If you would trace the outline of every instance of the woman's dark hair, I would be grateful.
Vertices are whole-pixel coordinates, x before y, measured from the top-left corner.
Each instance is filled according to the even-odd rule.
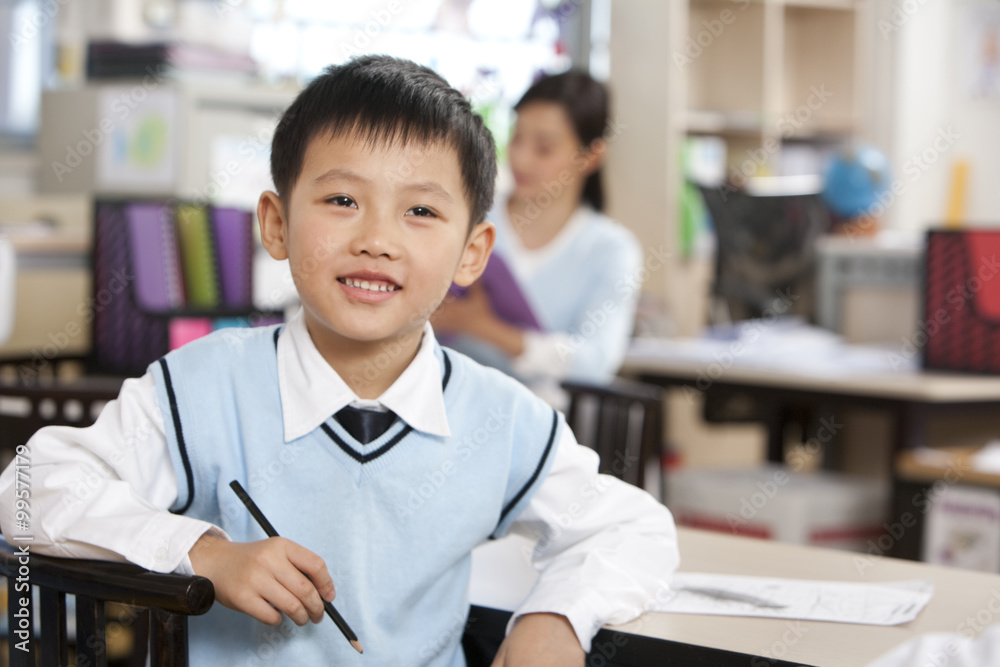
[[[544,77],[529,88],[514,107],[516,111],[533,102],[549,102],[559,104],[566,112],[583,147],[590,148],[604,133],[608,122],[610,101],[607,88],[588,74],[580,71],[569,71],[560,74]],[[604,196],[600,167],[587,177],[581,197],[597,211],[604,211]]]
[[[435,72],[410,61],[383,56],[367,56],[354,59],[345,64],[329,67],[303,90],[281,117],[272,140],[271,174],[279,196],[287,197],[301,173],[307,146],[319,134],[335,137],[353,134],[371,145],[416,142],[425,143],[442,142],[456,150],[470,210],[469,229],[483,221],[492,204],[496,174],[496,150],[492,135],[464,97]]]

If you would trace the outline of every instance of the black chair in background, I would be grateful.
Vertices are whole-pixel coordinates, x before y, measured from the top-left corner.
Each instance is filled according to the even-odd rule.
[[[653,385],[617,378],[607,384],[598,384],[568,381],[562,383],[562,388],[569,394],[569,405],[566,416],[567,421],[580,443],[595,450],[601,458],[601,471],[642,488],[645,483],[645,467],[651,461],[659,462],[663,437],[664,389]]]
[[[815,321],[815,301],[816,243],[820,236],[830,232],[833,221],[830,210],[818,192],[795,194],[754,194],[724,186],[713,188],[699,186],[700,191],[713,221],[716,239],[715,266],[710,324],[726,324],[751,319],[795,315],[809,322]],[[710,423],[758,422],[799,424],[802,443],[818,428],[816,411],[808,406],[791,404],[779,406],[764,404],[753,393],[742,390],[718,387],[706,393],[702,410],[704,419]]]
[[[819,194],[760,195],[724,187],[699,187],[713,222],[716,238],[715,271],[712,292],[716,307],[728,312],[728,321],[713,308],[712,323],[726,323],[765,316],[796,314],[812,321],[816,239],[830,230],[830,212]]]

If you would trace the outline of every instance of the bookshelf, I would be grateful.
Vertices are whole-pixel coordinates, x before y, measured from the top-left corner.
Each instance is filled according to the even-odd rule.
[[[653,322],[649,329],[679,335],[697,335],[707,322],[708,288],[712,271],[711,256],[685,256],[678,245],[683,177],[681,157],[690,138],[711,137],[725,141],[725,174],[742,173],[747,176],[792,175],[822,168],[822,154],[841,143],[872,135],[873,108],[883,102],[875,89],[872,56],[878,34],[870,0],[691,0],[665,3],[652,0],[612,3],[611,77],[615,116],[625,130],[609,148],[608,175],[609,214],[633,230],[646,248],[664,249],[674,258],[643,284],[644,310]]]
[[[268,164],[274,125],[297,92],[297,87],[273,87],[247,81],[245,75],[148,65],[140,71],[44,91],[41,104],[39,192],[47,197],[81,194],[94,204],[88,219],[94,249],[89,293],[77,308],[90,335],[90,370],[128,376],[142,373],[150,362],[181,344],[221,327],[266,324],[281,320],[280,303],[261,311],[253,303],[255,251],[252,217],[258,194],[271,186]],[[167,237],[172,243],[171,257],[157,257],[152,247]],[[142,234],[144,227],[163,231],[159,238]],[[232,215],[226,228],[218,216]],[[237,262],[240,267],[226,270],[225,262]]]
[[[688,4],[686,21],[681,10],[676,17],[687,25],[685,49],[686,100],[679,129],[687,136],[707,135],[723,137],[727,146],[727,173],[738,172],[752,154],[755,176],[780,175],[796,168],[783,164],[783,149],[790,143],[836,144],[866,132],[866,22],[870,21],[866,2],[849,0],[693,0]]]
[[[142,198],[98,198],[94,208],[92,296],[87,303],[92,331],[91,368],[97,372],[136,376],[163,354],[214,330],[227,327],[259,326],[281,322],[283,312],[257,310],[252,302],[253,258],[253,220],[251,211],[172,199]]]

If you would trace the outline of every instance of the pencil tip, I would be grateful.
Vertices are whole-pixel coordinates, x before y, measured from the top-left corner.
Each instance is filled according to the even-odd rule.
[[[363,654],[363,649],[361,643],[357,640],[350,640],[350,644],[356,649],[359,654]]]

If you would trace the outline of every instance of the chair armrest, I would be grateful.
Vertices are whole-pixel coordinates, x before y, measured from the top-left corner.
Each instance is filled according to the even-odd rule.
[[[571,395],[578,394],[590,395],[605,398],[640,401],[661,401],[664,397],[665,393],[662,387],[615,376],[608,382],[602,383],[568,380],[561,382],[561,387]]]
[[[200,576],[153,572],[131,563],[64,558],[31,554],[28,564],[30,584],[75,595],[157,609],[180,615],[200,615],[206,613],[214,603],[214,586],[210,580]],[[0,544],[0,573],[8,577],[16,577],[21,565],[20,558],[9,544]]]

